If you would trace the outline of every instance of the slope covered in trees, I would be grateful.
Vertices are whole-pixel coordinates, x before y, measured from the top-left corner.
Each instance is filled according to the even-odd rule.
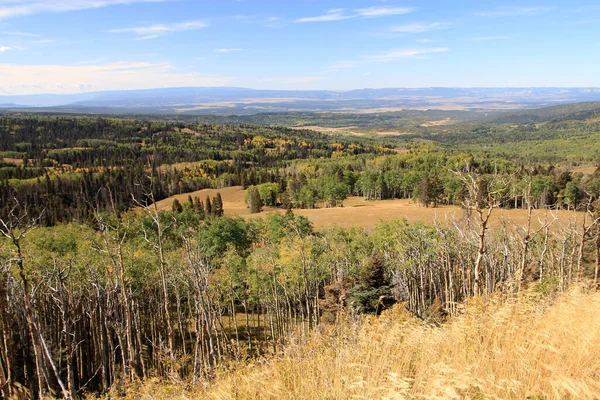
[[[251,126],[205,125],[133,120],[43,117],[1,119],[2,178],[0,212],[0,391],[5,398],[25,392],[30,396],[54,395],[69,398],[115,390],[126,393],[136,381],[154,378],[184,382],[194,388],[211,383],[219,370],[283,351],[293,338],[304,340],[316,330],[336,326],[342,339],[345,317],[359,320],[361,314],[381,314],[397,303],[415,318],[440,323],[463,313],[462,302],[499,292],[511,300],[533,288],[548,295],[565,292],[584,282],[596,289],[600,272],[600,173],[576,174],[550,164],[521,157],[490,156],[481,145],[468,153],[461,132],[445,135],[446,145],[400,140],[328,136],[314,132]],[[359,195],[373,201],[394,198],[411,198],[426,208],[450,203],[463,207],[463,218],[424,224],[389,220],[368,231],[356,228],[314,231],[308,219],[293,214],[293,208],[340,207],[348,195]],[[247,187],[248,205],[253,212],[267,206],[284,208],[287,212],[249,221],[223,216],[223,200],[218,192],[207,198],[192,197],[172,202],[169,210],[159,210],[156,202],[170,195],[235,185]],[[492,230],[490,220],[504,208],[522,208],[528,217],[522,224],[501,223]],[[579,123],[572,121],[555,125],[572,141]],[[517,139],[525,130],[488,126],[485,136],[502,129]]]

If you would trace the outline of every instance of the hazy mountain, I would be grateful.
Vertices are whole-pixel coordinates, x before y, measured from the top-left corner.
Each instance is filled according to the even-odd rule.
[[[108,112],[207,114],[253,114],[262,112],[308,111],[353,112],[393,111],[400,109],[478,109],[482,110],[523,109],[579,102],[600,101],[600,88],[408,88],[363,89],[343,91],[313,90],[309,91],[287,90],[260,90],[232,87],[191,87],[120,91],[111,91],[64,95],[46,94],[42,95],[0,96],[0,108],[51,108],[57,111],[86,112]]]

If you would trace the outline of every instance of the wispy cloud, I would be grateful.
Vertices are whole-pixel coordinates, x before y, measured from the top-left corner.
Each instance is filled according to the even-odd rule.
[[[39,37],[40,35],[27,32],[15,31],[2,31],[0,34],[5,35],[13,36],[28,37]]]
[[[475,15],[485,17],[502,17],[525,16],[534,16],[544,14],[552,9],[549,7],[533,6],[535,7],[517,7],[499,8],[499,9],[481,12],[476,13]]]
[[[12,47],[4,46],[0,46],[0,53],[3,52],[9,51],[14,49]]]
[[[436,48],[424,48],[412,49],[390,50],[382,53],[369,55],[364,56],[356,60],[350,60],[340,61],[328,67],[326,71],[331,72],[338,70],[354,68],[365,64],[389,62],[404,59],[422,57],[433,54],[448,52],[451,50],[445,47],[438,47]]]
[[[353,18],[356,16],[346,14],[344,9],[334,9],[327,12],[328,13],[318,16],[312,17],[308,17],[300,18],[295,21],[301,23],[312,22],[321,22],[338,21]]]
[[[434,30],[444,29],[448,28],[451,24],[444,22],[436,22],[432,23],[414,23],[396,26],[395,26],[390,29],[392,32],[403,33],[421,33],[428,32]]]
[[[5,0],[0,2],[0,19],[16,17],[49,12],[64,12],[105,7],[115,5],[139,3],[152,3],[168,1],[169,0]]]
[[[437,53],[441,53],[450,51],[450,48],[441,47],[439,48],[411,49],[401,50],[392,50],[379,54],[375,55],[365,56],[364,59],[367,62],[385,62],[397,60],[407,58],[420,56]]]
[[[283,26],[284,25],[280,19],[279,17],[269,17],[266,22],[265,25],[265,27],[272,28],[279,28]]]
[[[206,22],[202,21],[187,21],[183,22],[168,24],[157,24],[146,26],[123,28],[107,30],[111,33],[131,33],[137,35],[139,40],[152,39],[168,33],[182,31],[187,31],[201,29],[207,26]]]
[[[131,62],[119,62],[100,65],[30,65],[0,64],[0,92],[4,94],[76,93],[83,91],[138,89],[161,87],[204,86],[222,86],[231,83],[231,78],[207,75],[196,72],[181,71],[170,63]]]
[[[372,7],[351,10],[341,9],[334,9],[330,10],[324,14],[317,16],[300,18],[295,21],[299,23],[316,22],[324,22],[337,21],[358,18],[372,18],[406,14],[413,12],[415,8],[401,7],[379,6]]]
[[[355,10],[358,16],[365,17],[382,17],[386,16],[407,14],[413,12],[415,8],[403,7],[393,7],[377,6]]]
[[[240,48],[218,48],[213,51],[217,53],[221,53],[238,52],[243,50]]]

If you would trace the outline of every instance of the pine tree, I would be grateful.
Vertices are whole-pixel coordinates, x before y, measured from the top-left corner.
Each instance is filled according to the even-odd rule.
[[[259,192],[257,188],[253,186],[248,189],[248,206],[251,214],[258,213],[262,212],[262,205]]]
[[[213,200],[212,206],[213,210],[213,214],[218,217],[222,217],[224,213],[222,197],[218,191],[217,193]]]
[[[172,212],[176,214],[183,212],[183,207],[179,201],[178,199],[174,199],[172,206]]]
[[[208,216],[212,215],[213,214],[212,205],[209,195],[208,197],[208,194],[206,199],[205,206],[205,215]]]

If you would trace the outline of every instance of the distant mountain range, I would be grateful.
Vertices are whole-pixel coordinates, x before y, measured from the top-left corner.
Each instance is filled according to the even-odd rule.
[[[140,90],[94,92],[78,94],[60,95],[47,94],[41,95],[0,96],[0,109],[8,110],[49,111],[96,113],[110,113],[211,115],[247,115],[265,112],[374,112],[397,111],[403,109],[478,110],[516,110],[537,108],[569,103],[600,101],[600,88],[441,88],[437,87],[416,89],[404,88],[366,89],[343,91],[316,90],[310,91],[286,90],[260,90],[232,87],[189,87]]]

